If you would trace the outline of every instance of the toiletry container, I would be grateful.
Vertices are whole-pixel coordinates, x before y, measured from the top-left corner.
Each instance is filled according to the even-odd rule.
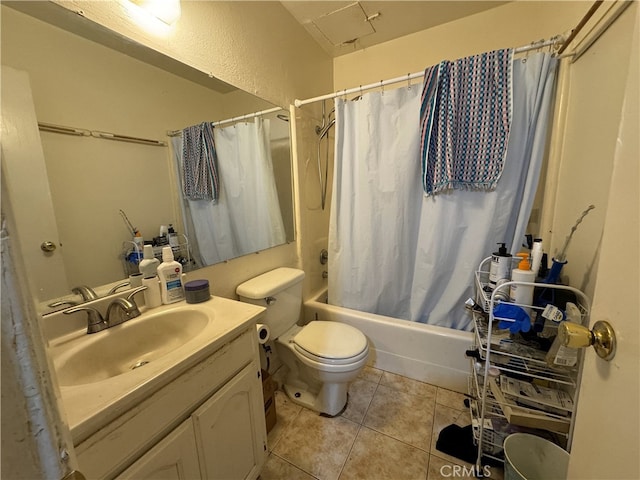
[[[522,258],[517,268],[512,270],[511,279],[513,281],[535,283],[536,273],[530,269],[530,266],[527,253],[518,253],[517,256]],[[510,298],[512,302],[525,306],[532,305],[533,300],[534,286],[513,284],[510,288]]]
[[[505,245],[505,243],[498,243],[499,247],[498,251],[492,254],[489,275],[489,285],[491,289],[495,288],[499,280],[504,279],[509,279],[510,277],[512,255],[507,252]]]
[[[531,256],[531,269],[534,273],[536,277],[538,277],[541,264],[543,253],[543,248],[542,239],[538,238],[534,240]]]
[[[159,280],[156,274],[149,277],[145,277],[142,281],[142,285],[148,288],[143,292],[145,301],[145,306],[148,308],[153,308],[162,305],[162,297],[161,297]]]
[[[199,303],[207,301],[211,298],[209,282],[205,278],[200,280],[195,280],[185,283],[184,286],[186,302],[192,304]]]
[[[169,245],[173,247],[178,247],[179,243],[178,237],[172,225],[170,224],[168,228],[168,237]]]
[[[145,245],[143,252],[143,259],[139,265],[139,270],[144,279],[145,278],[157,275],[157,269],[160,263],[160,261],[155,257],[152,245]]]
[[[180,301],[185,298],[184,290],[182,280],[182,265],[174,259],[172,248],[167,246],[162,248],[163,262],[158,266],[157,271],[160,282],[162,304],[168,304]]]

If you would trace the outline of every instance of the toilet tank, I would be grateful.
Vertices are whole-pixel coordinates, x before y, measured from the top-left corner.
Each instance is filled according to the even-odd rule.
[[[302,281],[304,277],[304,271],[292,268],[281,267],[253,278],[239,285],[236,290],[241,301],[267,307],[266,314],[262,322],[270,328],[271,338],[276,339],[285,332],[298,321],[302,303]]]

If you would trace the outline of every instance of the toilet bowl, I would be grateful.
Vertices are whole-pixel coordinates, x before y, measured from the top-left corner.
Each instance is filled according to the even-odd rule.
[[[266,307],[267,311],[261,322],[269,326],[277,354],[288,369],[284,382],[284,391],[293,402],[323,414],[331,416],[339,415],[346,406],[349,383],[355,379],[365,366],[369,351],[367,338],[357,328],[337,322],[315,320],[303,326],[297,324],[302,304],[302,287],[303,271],[290,268],[280,268],[254,278],[238,286],[237,290],[240,300]]]
[[[346,407],[349,383],[355,380],[366,364],[369,352],[367,339],[360,331],[348,325],[330,321],[314,321],[303,327],[294,326],[276,340],[276,350],[289,370],[284,383],[284,390],[293,401],[315,411],[331,416],[338,415]],[[340,340],[339,344],[332,343],[331,339],[336,337]]]

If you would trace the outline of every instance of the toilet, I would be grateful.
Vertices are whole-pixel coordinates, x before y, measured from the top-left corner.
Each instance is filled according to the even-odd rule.
[[[317,412],[331,416],[339,415],[346,406],[349,383],[355,379],[365,366],[369,352],[368,341],[362,332],[352,326],[337,322],[316,320],[302,326],[297,325],[302,305],[302,282],[305,274],[302,270],[282,267],[271,271],[249,280],[238,286],[236,291],[241,301],[266,307],[266,316],[260,321],[268,326],[275,345],[276,352],[288,369],[284,384],[284,391],[292,401]]]

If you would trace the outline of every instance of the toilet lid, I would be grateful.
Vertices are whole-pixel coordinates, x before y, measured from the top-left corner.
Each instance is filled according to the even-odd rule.
[[[330,359],[345,359],[354,357],[362,353],[368,346],[366,337],[357,329],[349,325],[337,322],[327,321],[312,321],[301,330],[293,339],[294,344],[315,356]]]

